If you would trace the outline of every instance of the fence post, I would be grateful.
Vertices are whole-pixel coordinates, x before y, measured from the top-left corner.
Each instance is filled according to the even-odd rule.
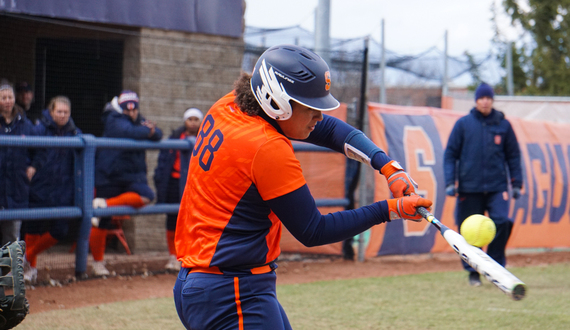
[[[86,278],[87,260],[89,248],[89,241],[91,226],[91,220],[93,213],[92,201],[94,197],[94,170],[96,145],[95,144],[96,139],[93,135],[85,134],[80,136],[85,143],[85,147],[75,159],[76,181],[76,205],[82,208],[83,212],[77,239],[76,250],[76,261],[75,274],[78,279]]]

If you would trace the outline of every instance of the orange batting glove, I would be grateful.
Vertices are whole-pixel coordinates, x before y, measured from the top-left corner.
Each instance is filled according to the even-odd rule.
[[[392,161],[382,167],[380,171],[387,179],[389,188],[392,193],[393,197],[397,198],[411,195],[415,194],[415,190],[418,186],[416,182],[405,172],[398,162]]]
[[[413,195],[394,199],[388,199],[387,201],[389,209],[389,214],[390,220],[399,219],[411,220],[419,222],[423,218],[417,211],[417,207],[424,207],[428,209],[431,207],[432,203],[430,200],[423,198],[418,195]]]

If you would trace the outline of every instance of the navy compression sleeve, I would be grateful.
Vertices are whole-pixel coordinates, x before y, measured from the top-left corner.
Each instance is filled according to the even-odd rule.
[[[386,164],[392,160],[384,151],[377,146],[359,130],[336,118],[327,115],[323,115],[323,120],[317,124],[314,131],[310,134],[308,138],[302,141],[329,148],[344,154],[351,158],[362,162],[371,165],[374,169],[379,170]]]
[[[337,212],[325,215],[322,215],[317,208],[314,200],[306,184],[292,192],[274,199],[267,201],[272,210],[296,239],[306,246],[317,246],[341,241],[361,233],[374,225],[388,221],[390,221],[388,215],[388,206],[386,201],[381,201],[356,209]]]
[[[308,138],[302,141],[329,148],[340,153],[344,153],[344,142],[351,131],[356,130],[355,128],[334,117],[323,115],[323,120],[317,123],[314,131],[310,134]]]
[[[353,130],[347,137],[345,141],[345,153],[348,157],[369,165],[375,169],[380,170],[385,164],[389,163],[392,159],[386,155],[384,151],[374,144],[364,133],[359,130]]]

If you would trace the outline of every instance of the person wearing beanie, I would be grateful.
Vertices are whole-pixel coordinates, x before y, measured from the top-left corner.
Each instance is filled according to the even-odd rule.
[[[34,92],[32,86],[23,80],[22,82],[17,83],[15,89],[16,95],[16,104],[20,106],[24,110],[25,114],[30,121],[35,125],[39,124],[39,122],[43,115],[42,110],[38,104],[34,100]]]
[[[509,200],[503,197],[510,189],[512,198],[516,199],[520,197],[523,184],[521,164],[521,156],[517,139],[510,123],[502,112],[493,109],[494,95],[493,87],[483,82],[477,88],[475,92],[475,106],[466,116],[462,117],[456,122],[450,135],[444,155],[444,166],[446,189],[446,194],[450,196],[457,196],[456,205],[456,222],[458,229],[467,217],[474,214],[484,214],[488,212],[489,217],[494,221],[496,228],[496,235],[493,241],[487,246],[487,254],[502,266],[506,265],[505,248],[513,228],[513,219],[508,218],[509,206]],[[466,263],[462,261],[464,269],[469,272],[469,283],[473,286],[481,286],[479,273]]]
[[[481,83],[478,87],[475,92],[475,96],[476,108],[483,116],[487,116],[491,113],[494,99],[494,92],[493,88],[489,85],[485,83]]]
[[[95,165],[95,198],[93,202],[93,208],[102,208],[114,206],[128,206],[139,208],[152,202],[156,196],[147,181],[146,150],[124,149],[109,149],[103,148],[97,150]],[[104,125],[103,137],[114,138],[124,138],[142,141],[160,141],[162,137],[162,132],[154,122],[146,120],[139,114],[139,96],[133,91],[125,90],[117,97],[105,105],[102,117]],[[92,222],[93,226],[90,238],[90,248],[92,252],[94,261],[92,265],[93,275],[98,276],[110,275],[105,265],[104,259],[107,231],[115,227],[110,217],[97,218],[93,217]]]
[[[154,175],[154,179],[156,190],[158,203],[180,203],[186,182],[191,154],[191,149],[187,150],[162,149],[159,154],[158,163]],[[184,113],[182,117],[183,121],[183,125],[174,130],[168,139],[190,140],[192,145],[194,145],[203,116],[202,111],[196,108],[189,108]],[[169,254],[169,259],[165,267],[169,271],[180,271],[180,263],[177,259],[174,241],[178,213],[167,214],[166,223],[166,237]]]

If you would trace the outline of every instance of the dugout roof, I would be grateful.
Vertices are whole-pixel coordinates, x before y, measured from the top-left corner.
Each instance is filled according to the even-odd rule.
[[[0,2],[0,12],[15,14],[20,14],[98,23],[114,24],[198,33],[235,37],[242,37],[243,25],[244,2],[240,0],[101,0],[94,1],[90,0],[5,0]]]

